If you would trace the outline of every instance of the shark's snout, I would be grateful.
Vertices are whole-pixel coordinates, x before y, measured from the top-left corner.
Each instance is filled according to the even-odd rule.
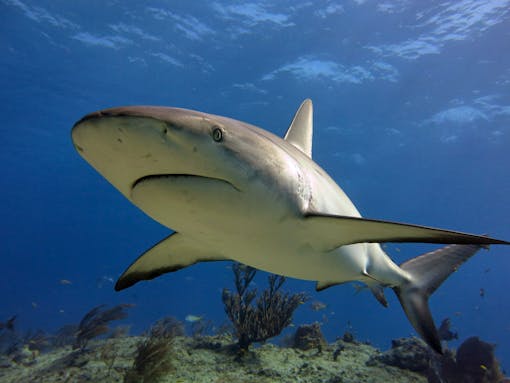
[[[143,178],[149,176],[184,175],[223,180],[231,184],[235,184],[229,175],[216,166],[214,158],[221,155],[221,146],[224,134],[218,124],[212,123],[210,115],[174,108],[140,107],[122,107],[95,112],[87,115],[75,124],[72,130],[73,143],[79,154],[126,196],[130,198],[133,187]]]
[[[72,130],[72,138],[74,146],[82,157],[124,194],[128,197],[132,186],[136,181],[149,174],[170,174],[182,171],[179,165],[181,158],[179,154],[178,134],[174,131],[170,123],[156,119],[139,116],[134,116],[112,113],[97,112],[86,116],[76,123]]]

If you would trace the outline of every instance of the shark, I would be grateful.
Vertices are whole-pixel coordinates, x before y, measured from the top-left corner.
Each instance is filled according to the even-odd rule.
[[[480,249],[495,244],[510,245],[507,241],[484,236],[418,225],[364,218],[340,186],[312,159],[313,109],[312,100],[306,99],[300,106],[283,138],[250,124],[226,117],[173,107],[133,106],[106,109],[83,116],[72,128],[72,141],[78,153],[132,203],[153,219],[172,230],[171,234],[146,251],[128,267],[116,282],[115,291],[123,290],[137,283],[202,262],[232,260],[272,273],[315,282],[318,291],[347,282],[359,281],[367,285],[381,305],[388,306],[383,290],[388,287],[395,292],[411,324],[420,336],[437,352],[442,352],[439,336],[428,304],[429,298],[447,277]],[[442,248],[417,256],[397,266],[380,244],[387,242],[416,242],[445,244]]]

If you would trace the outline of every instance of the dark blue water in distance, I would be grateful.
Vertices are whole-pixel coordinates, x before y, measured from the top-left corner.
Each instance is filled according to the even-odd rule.
[[[170,233],[131,204],[76,153],[70,138],[70,128],[86,113],[112,106],[146,104],[182,107],[232,117],[283,135],[298,105],[306,98],[314,99],[314,159],[339,183],[365,216],[448,228],[510,239],[510,1],[441,1],[373,0],[248,2],[212,1],[57,1],[0,0],[0,235],[1,241],[0,322],[16,314],[19,328],[54,331],[65,323],[77,323],[88,310],[99,304],[135,303],[128,320],[136,334],[164,315],[172,315],[182,320],[189,314],[210,318],[218,325],[226,321],[220,294],[223,287],[234,287],[229,262],[198,265],[116,293],[113,288],[114,281],[139,254]],[[430,303],[437,323],[448,316],[461,338],[452,347],[473,334],[496,345],[497,357],[510,370],[510,248],[494,246],[471,259],[435,293]],[[289,279],[285,286],[288,292],[303,291],[327,306],[316,312],[307,303],[299,308],[294,319],[295,325],[319,321],[330,342],[349,329],[360,339],[388,349],[391,339],[415,334],[391,291],[386,291],[391,307],[383,309],[366,290],[358,293],[351,283],[316,293],[312,282]],[[399,263],[434,246],[388,244],[386,250]],[[261,289],[265,287],[267,274],[259,272],[255,284]]]

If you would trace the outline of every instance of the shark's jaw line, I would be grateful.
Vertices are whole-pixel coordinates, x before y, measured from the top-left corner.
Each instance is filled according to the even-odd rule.
[[[441,344],[428,305],[428,298],[448,276],[482,247],[492,244],[510,244],[509,242],[488,237],[415,225],[363,218],[347,195],[312,158],[313,107],[310,100],[305,100],[301,105],[283,139],[255,126],[228,118],[184,109],[143,106],[115,108],[91,114],[78,121],[73,128],[72,137],[79,154],[86,160],[130,201],[155,220],[175,231],[143,254],[125,270],[115,287],[118,291],[138,283],[204,261],[233,260],[270,272],[296,278],[317,281],[317,291],[344,282],[359,280],[367,284],[380,303],[387,304],[382,287],[393,287],[414,329],[437,351],[441,353]],[[379,242],[416,242],[454,244],[433,252],[421,255],[397,266],[380,246]]]
[[[239,188],[229,181],[220,178],[194,174],[187,174],[184,173],[180,174],[160,174],[146,175],[134,181],[130,191],[133,191],[136,187],[145,182],[148,182],[160,179],[175,179],[184,178],[199,179],[215,181],[222,182],[228,185],[240,193],[241,191]]]

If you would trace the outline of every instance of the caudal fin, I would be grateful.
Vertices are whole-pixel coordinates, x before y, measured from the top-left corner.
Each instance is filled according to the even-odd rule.
[[[476,253],[483,246],[479,245],[450,245],[440,249],[424,254],[403,263],[400,267],[410,274],[410,280],[402,285],[393,288],[408,318],[415,329],[428,344],[438,353],[442,353],[441,342],[429,308],[428,301],[431,294],[463,263]]]

